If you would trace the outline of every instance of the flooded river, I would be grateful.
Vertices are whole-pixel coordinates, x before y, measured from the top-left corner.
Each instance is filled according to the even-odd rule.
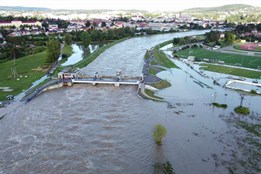
[[[93,75],[96,71],[97,72],[102,75],[115,75],[116,71],[121,71],[123,75],[130,76],[141,76],[144,62],[143,59],[146,51],[156,45],[161,43],[172,39],[175,37],[180,37],[189,36],[197,34],[202,34],[208,31],[195,31],[176,33],[166,34],[162,34],[150,36],[133,38],[120,43],[114,46],[107,50],[99,56],[99,58],[95,60],[91,63],[82,71],[89,75]]]
[[[239,104],[239,95],[233,91],[215,87],[207,81],[199,82],[192,76],[187,74],[181,69],[173,69],[159,74],[160,77],[170,80],[173,86],[157,93],[168,100],[172,104],[171,108],[165,103],[145,100],[137,96],[137,88],[125,86],[116,87],[108,86],[75,85],[72,87],[56,89],[42,94],[30,102],[10,110],[6,116],[0,121],[0,173],[8,174],[33,173],[82,173],[95,174],[99,173],[114,174],[154,174],[153,165],[158,162],[164,162],[169,161],[177,174],[227,173],[231,170],[240,173],[253,173],[251,166],[242,167],[240,162],[253,159],[248,159],[254,151],[249,152],[247,147],[239,144],[246,133],[237,128],[233,121],[240,119],[252,119],[253,123],[260,122],[260,97],[246,97],[245,104],[250,107],[253,112],[251,116],[247,118],[239,117],[233,113],[233,108]],[[142,59],[146,49],[175,36],[188,35],[193,33],[189,32],[137,38],[128,40],[109,49],[90,65],[83,70],[88,73],[102,68],[101,74],[115,73],[114,68],[121,68],[126,74],[135,75],[140,75],[142,66]],[[155,145],[152,136],[153,127],[159,123],[165,126],[167,130],[167,135],[163,141],[163,145],[159,147]],[[222,103],[226,102],[231,103],[226,110],[214,108],[208,103],[215,101]]]

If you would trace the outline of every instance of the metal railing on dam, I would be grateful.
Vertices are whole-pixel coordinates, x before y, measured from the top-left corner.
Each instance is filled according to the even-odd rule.
[[[123,80],[125,81],[120,80],[118,81],[114,79],[107,78],[105,79],[72,79],[71,82],[73,84],[90,84],[94,85],[99,84],[106,84],[110,85],[111,84],[116,86],[125,85],[139,85],[140,83],[140,81],[138,80],[134,81],[136,80]]]

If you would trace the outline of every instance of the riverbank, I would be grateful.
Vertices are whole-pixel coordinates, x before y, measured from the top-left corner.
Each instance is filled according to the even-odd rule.
[[[177,67],[166,55],[161,49],[160,51],[161,48],[172,43],[172,39],[159,44],[155,46],[148,51],[148,49],[146,52],[144,56],[144,60],[145,64],[144,63],[143,70],[144,84],[150,85],[154,89],[158,90],[170,87],[171,85],[167,80],[161,79],[156,76],[156,74],[162,71],[167,70],[170,68],[177,68]],[[151,99],[157,101],[164,101],[162,97],[157,97],[155,94],[155,90],[151,90],[150,88],[145,88],[140,91],[141,95],[142,96],[146,96],[143,98],[147,99]],[[148,96],[150,97],[145,97]]]
[[[8,61],[0,64],[0,80],[1,78],[0,85],[1,89],[0,90],[0,101],[2,100],[6,100],[6,96],[11,95],[15,96],[16,95],[29,88],[33,82],[37,80],[43,76],[48,70],[50,66],[46,63],[47,56],[47,52],[43,50],[43,52],[38,53],[20,58],[14,61]]]

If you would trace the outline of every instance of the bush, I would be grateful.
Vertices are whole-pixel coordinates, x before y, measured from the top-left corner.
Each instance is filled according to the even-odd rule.
[[[62,54],[62,58],[68,58],[67,54]]]
[[[219,108],[222,108],[226,109],[227,108],[227,104],[222,104],[216,103],[212,103],[212,105]]]
[[[241,106],[239,106],[235,108],[234,111],[239,114],[246,115],[250,114],[250,112],[249,108]]]
[[[152,166],[154,166],[155,173],[162,174],[162,173],[165,174],[175,174],[174,170],[170,162],[168,161],[164,163],[156,163]]]
[[[253,94],[257,94],[256,90],[251,90],[250,93]]]
[[[154,140],[157,145],[161,145],[162,143],[162,138],[166,136],[167,131],[165,127],[163,125],[157,124],[154,129],[153,136]]]

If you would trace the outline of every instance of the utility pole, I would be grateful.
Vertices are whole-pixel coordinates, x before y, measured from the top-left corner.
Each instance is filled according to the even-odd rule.
[[[11,69],[12,74],[15,79],[17,75],[16,68],[16,57],[15,50],[13,47],[13,52],[14,56],[13,63],[14,63],[12,68]]]

